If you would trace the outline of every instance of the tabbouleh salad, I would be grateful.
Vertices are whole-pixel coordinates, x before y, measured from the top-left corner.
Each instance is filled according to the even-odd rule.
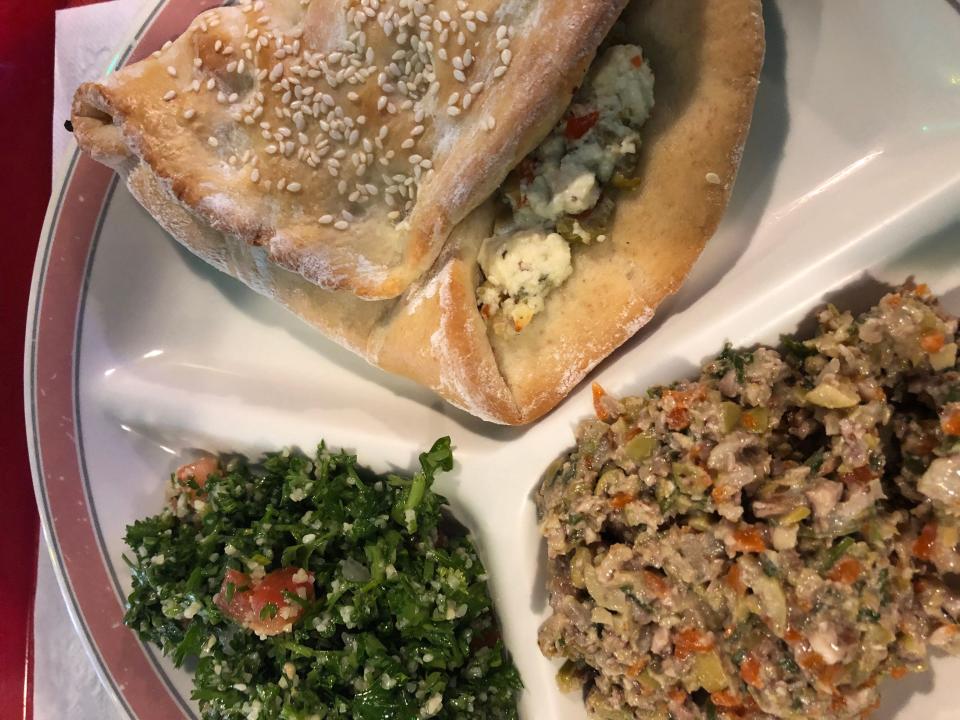
[[[780,349],[727,350],[704,365],[699,379],[651,389],[645,396],[614,399],[595,386],[596,417],[579,425],[576,450],[559,460],[540,486],[537,502],[550,557],[550,602],[554,612],[539,631],[542,652],[566,660],[558,678],[563,686],[583,689],[591,717],[607,720],[697,720],[719,718],[860,718],[878,706],[878,681],[924,669],[930,646],[960,654],[960,373],[957,368],[957,319],[944,312],[926,287],[909,284],[883,297],[877,306],[858,317],[830,306],[819,313],[819,331],[808,341],[785,338]]]
[[[446,513],[445,499],[430,489],[435,473],[453,467],[448,437],[420,456],[421,470],[412,477],[378,476],[358,466],[356,457],[319,447],[314,457],[287,452],[266,455],[259,463],[208,458],[180,469],[171,479],[168,506],[162,513],[127,527],[133,585],[125,621],[145,641],[155,643],[178,664],[195,664],[193,695],[205,720],[417,720],[431,717],[455,720],[516,718],[520,679],[503,646],[480,559],[464,530]]]

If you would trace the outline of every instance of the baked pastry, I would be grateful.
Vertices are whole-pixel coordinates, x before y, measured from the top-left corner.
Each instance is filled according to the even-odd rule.
[[[486,198],[558,118],[601,41],[627,0],[539,0],[506,8],[494,0],[411,2],[253,0],[201,14],[183,35],[153,57],[78,90],[75,128],[81,141],[97,158],[117,166],[133,155],[169,186],[171,196],[212,228],[267,250],[267,259],[326,289],[344,289],[367,299],[396,297],[431,265],[452,228]],[[120,132],[123,141],[103,146],[91,140],[108,126]]]
[[[678,287],[719,220],[727,201],[748,127],[764,48],[759,0],[634,0],[622,14],[626,0],[452,1],[383,0],[333,1],[258,0],[201,14],[181,37],[148,59],[77,90],[72,119],[80,147],[124,175],[133,194],[176,239],[219,268],[283,304],[335,340],[385,369],[411,377],[479,417],[510,424],[529,422],[553,408],[592,367],[648,321],[658,303]],[[559,170],[565,159],[610,127],[576,108],[601,70],[587,70],[616,22],[600,58],[619,58],[656,85],[654,110],[622,133],[643,131],[643,144],[621,137],[632,171],[623,179],[619,164],[597,159],[585,196],[605,208],[604,233],[591,232],[575,196]],[[570,257],[535,300],[524,282],[496,285],[503,263],[517,247],[547,258],[549,246]],[[544,149],[559,126],[568,143],[559,156]],[[541,209],[539,220],[522,219],[521,202]],[[510,170],[545,169],[541,179]],[[532,232],[522,248],[513,237]]]

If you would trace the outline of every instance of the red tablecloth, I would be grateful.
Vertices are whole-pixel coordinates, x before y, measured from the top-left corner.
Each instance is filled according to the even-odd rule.
[[[38,533],[38,521],[28,462],[23,409],[23,342],[27,301],[37,243],[50,191],[51,133],[55,9],[88,4],[93,0],[0,0],[0,105],[0,135],[3,139],[3,150],[0,154],[0,206],[3,212],[3,265],[0,275],[0,395],[0,484],[3,494],[3,529],[0,544],[0,618],[4,619],[0,639],[0,718],[29,718],[31,697],[29,650],[32,638],[32,614]]]

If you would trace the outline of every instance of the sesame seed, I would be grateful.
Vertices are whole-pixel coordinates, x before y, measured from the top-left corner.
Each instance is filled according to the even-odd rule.
[[[512,53],[510,49],[505,49],[501,51],[500,59],[504,65],[509,65],[512,59]]]
[[[507,71],[507,67],[503,65],[495,67],[493,74],[495,78],[499,78],[503,76]]]
[[[343,220],[339,220],[334,223],[335,229],[340,230],[345,230],[349,227],[349,223]]]
[[[260,170],[254,167],[250,174],[250,178],[253,183],[258,183],[260,179]]]
[[[322,216],[318,219],[319,224],[323,225],[327,225],[333,223],[334,219],[332,215],[327,214]]]
[[[219,143],[216,137],[212,136],[211,135],[208,139],[208,144],[212,147],[218,147]]]
[[[706,182],[712,184],[721,184],[721,179],[717,173],[713,172],[708,172],[705,177]]]
[[[401,144],[401,149],[410,149],[415,145],[415,141],[410,138],[406,138]]]
[[[466,83],[466,77],[463,71],[458,69],[453,70],[453,75],[455,79],[462,83]]]
[[[163,99],[165,101],[170,101],[174,99],[177,95],[176,91],[170,90],[164,94]]]
[[[188,108],[188,109],[184,111],[183,116],[186,120],[190,120],[194,118],[196,114],[196,110],[192,108]]]
[[[167,67],[167,73],[172,77],[177,77],[177,69],[173,66],[172,65]]]
[[[297,182],[290,182],[286,187],[287,191],[291,193],[297,193],[301,191],[302,187],[301,183]]]
[[[469,90],[471,94],[476,95],[480,93],[484,88],[484,82],[475,82],[470,86]]]

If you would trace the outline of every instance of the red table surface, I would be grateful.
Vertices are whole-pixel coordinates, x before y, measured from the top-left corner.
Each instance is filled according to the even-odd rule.
[[[87,4],[93,0],[0,0],[0,106],[0,137],[4,138],[0,162],[0,208],[3,212],[3,268],[0,277],[0,395],[0,483],[3,495],[3,530],[0,542],[0,614],[4,625],[0,633],[0,719],[31,718],[32,695],[31,677],[32,615],[38,540],[38,521],[29,467],[23,409],[23,344],[26,310],[35,254],[50,191],[55,10]]]

